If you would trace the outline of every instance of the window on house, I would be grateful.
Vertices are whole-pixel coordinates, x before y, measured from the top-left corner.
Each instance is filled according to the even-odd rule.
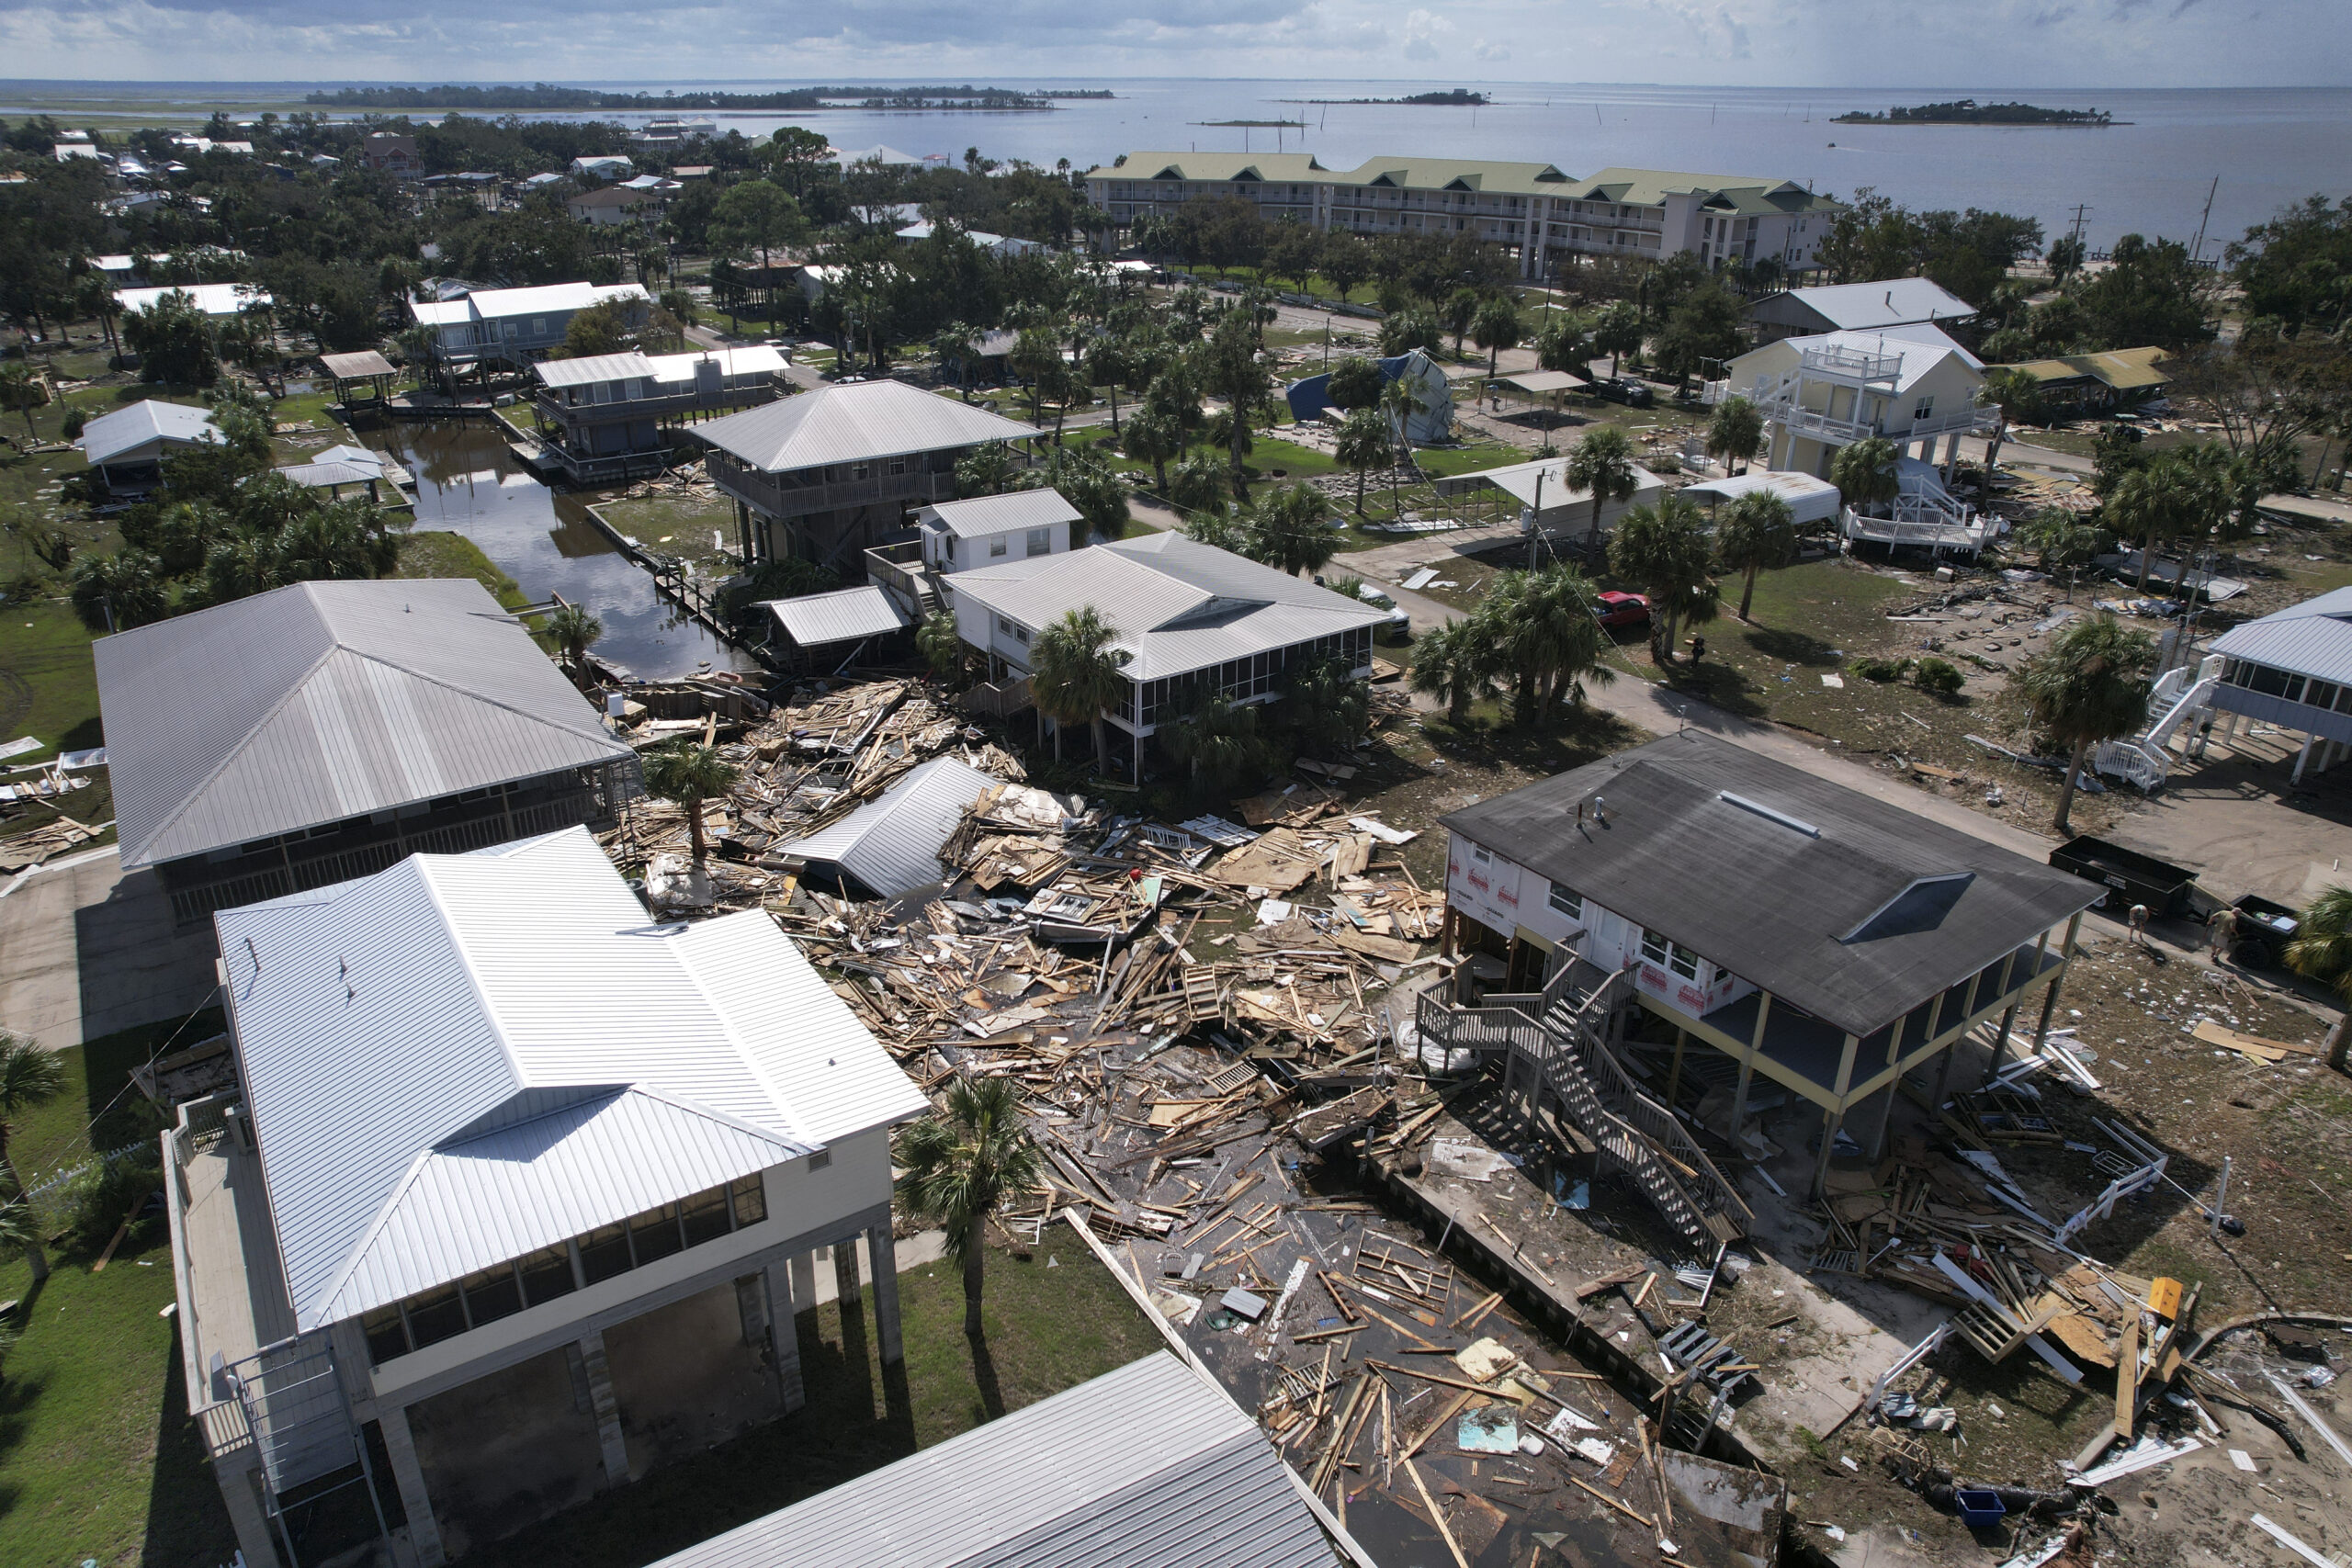
[[[1584,902],[1581,896],[1564,885],[1554,882],[1549,885],[1548,903],[1552,908],[1580,923],[1584,918]]]
[[[470,1325],[478,1327],[520,1311],[524,1304],[514,1265],[508,1262],[480,1272],[459,1282]]]
[[[722,1188],[700,1193],[679,1205],[685,1246],[691,1247],[729,1234],[732,1227],[729,1192]]]
[[[907,466],[907,459],[903,457],[890,458],[888,466],[888,473],[894,476],[905,474]]]
[[[410,1340],[414,1348],[422,1348],[465,1332],[467,1325],[457,1285],[447,1285],[409,1299],[401,1304],[408,1325]]]
[[[1917,405],[1914,415],[1914,422],[1926,421],[1931,417],[1934,401],[1933,395],[1921,397]]]
[[[1668,961],[1671,944],[1657,933],[1644,929],[1641,939],[1641,951],[1644,957],[1651,962],[1663,964]]]
[[[1051,550],[1051,527],[1030,529],[1026,536],[1026,556],[1033,557],[1048,554]]]
[[[581,1238],[578,1245],[582,1274],[587,1283],[594,1284],[628,1271],[633,1265],[629,1252],[628,1226],[625,1224],[616,1224],[598,1228]]]
[[[372,1310],[363,1316],[362,1325],[371,1363],[378,1364],[408,1353],[410,1348],[399,1303],[394,1303]]]
[[[1026,627],[1016,627],[1014,635],[1017,642],[1023,646],[1027,646],[1030,641],[1030,633]]]
[[[1470,847],[1470,855],[1473,862],[1479,864],[1490,864],[1492,861],[1491,852],[1483,847],[1474,843]]]
[[[755,1174],[737,1180],[730,1185],[730,1196],[738,1228],[763,1222],[767,1215],[763,1182],[761,1177]],[[810,1156],[809,1167],[812,1170],[823,1168],[831,1163],[831,1150],[820,1150]]]
[[[666,1204],[633,1217],[629,1224],[629,1235],[636,1265],[641,1267],[676,1253],[684,1245],[676,1204]]]
[[[518,1266],[526,1304],[536,1305],[570,1293],[578,1287],[569,1245],[560,1244],[523,1258]]]
[[[1012,625],[1008,618],[1000,615],[996,620],[997,632],[1001,635],[1009,636],[1012,634],[1013,628]]]
[[[531,323],[531,333],[534,337],[547,335],[547,323],[545,318],[533,318]]]
[[[991,558],[1006,557],[1009,552],[1009,539],[1007,536],[1000,535],[991,537],[989,541],[989,555]]]
[[[1697,979],[1699,971],[1699,961],[1696,956],[1678,944],[1671,947],[1668,959],[1668,967],[1674,973],[1687,978]]]

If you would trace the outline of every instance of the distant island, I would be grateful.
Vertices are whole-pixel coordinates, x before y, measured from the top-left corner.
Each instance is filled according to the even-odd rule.
[[[854,98],[863,108],[957,110],[1041,110],[1055,107],[1054,99],[1112,98],[1109,90],[1061,90],[1040,92],[975,86],[817,86],[763,93],[693,92],[659,94],[606,92],[539,84],[529,85],[469,85],[347,87],[310,93],[303,101],[311,105],[379,112],[432,109],[578,111],[586,110],[661,111],[692,110],[805,111],[838,106],[840,100]]]
[[[1427,92],[1396,98],[1369,98],[1285,100],[1316,104],[1408,106],[1473,107],[1488,105],[1492,101],[1488,94],[1458,88]]]
[[[2057,126],[2105,128],[2116,123],[2108,110],[2048,108],[2018,102],[1980,104],[1972,98],[1910,107],[1894,107],[1881,114],[1857,110],[1836,117],[1834,123],[1866,124],[1971,124]]]

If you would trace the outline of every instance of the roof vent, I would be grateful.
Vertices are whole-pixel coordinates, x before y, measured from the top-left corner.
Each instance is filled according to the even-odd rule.
[[[1724,803],[1752,813],[1796,831],[1809,838],[1817,839],[1821,830],[1815,825],[1751,799],[1728,791],[1719,792],[1719,799]]]

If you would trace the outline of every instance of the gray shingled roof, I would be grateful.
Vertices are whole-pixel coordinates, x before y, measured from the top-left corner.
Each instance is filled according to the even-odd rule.
[[[467,579],[301,583],[98,639],[94,653],[125,867],[140,867],[499,784],[632,759],[630,749],[605,730],[598,715],[480,583]]]
[[[2103,890],[1951,828],[1726,741],[1694,731],[1654,742],[1453,813],[1442,820],[1452,830],[1696,953],[1841,1030],[1864,1036],[2098,900]],[[1577,824],[1577,805],[1598,795],[1606,801],[1606,825]],[[1955,877],[1932,897],[1905,897],[1922,879]],[[1725,798],[1725,792],[1818,830],[1815,834]]]
[[[661,1561],[654,1568],[1329,1568],[1340,1557],[1261,1432],[1228,1399],[1169,1354],[1156,1353]]]

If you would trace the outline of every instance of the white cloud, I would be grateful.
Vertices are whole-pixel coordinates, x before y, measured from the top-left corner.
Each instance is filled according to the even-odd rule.
[[[1440,56],[1436,41],[1441,35],[1453,31],[1452,21],[1424,9],[1414,9],[1404,19],[1402,32],[1404,58],[1431,62]]]

